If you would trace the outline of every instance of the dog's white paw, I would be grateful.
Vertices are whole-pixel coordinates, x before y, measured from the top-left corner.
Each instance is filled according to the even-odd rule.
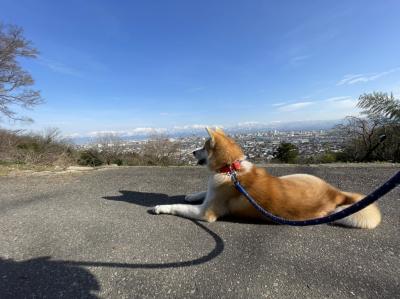
[[[170,212],[170,206],[168,205],[158,205],[153,207],[152,212],[155,214],[169,214]]]

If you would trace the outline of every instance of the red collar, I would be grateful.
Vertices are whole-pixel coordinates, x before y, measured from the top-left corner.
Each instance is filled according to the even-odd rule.
[[[239,160],[235,160],[231,165],[227,165],[219,169],[219,173],[230,173],[231,171],[235,171],[239,170],[241,166],[241,161]]]

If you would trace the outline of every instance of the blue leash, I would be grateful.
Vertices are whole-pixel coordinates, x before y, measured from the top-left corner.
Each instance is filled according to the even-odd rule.
[[[237,190],[243,194],[249,201],[262,215],[271,220],[275,222],[280,224],[284,224],[294,226],[302,226],[317,225],[331,222],[339,220],[359,211],[377,200],[393,189],[400,184],[400,171],[399,171],[385,183],[379,187],[374,191],[365,197],[361,200],[355,203],[349,207],[338,212],[330,215],[318,218],[306,220],[288,220],[272,214],[263,208],[257,201],[252,198],[239,182],[236,175],[235,171],[231,169],[231,171],[229,174]]]

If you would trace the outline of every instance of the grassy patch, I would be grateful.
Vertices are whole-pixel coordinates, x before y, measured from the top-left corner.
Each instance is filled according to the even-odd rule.
[[[12,173],[15,173],[27,171],[39,172],[42,171],[50,171],[55,170],[55,166],[39,165],[26,164],[7,162],[1,161],[0,164],[0,176],[4,176],[8,175]]]

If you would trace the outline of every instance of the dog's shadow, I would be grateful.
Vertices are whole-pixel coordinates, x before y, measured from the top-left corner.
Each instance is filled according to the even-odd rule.
[[[176,262],[139,264],[111,263],[94,262],[72,262],[72,264],[91,266],[124,267],[122,268],[162,269],[192,266],[205,263],[213,259],[222,253],[224,249],[224,242],[220,236],[219,236],[204,224],[196,220],[188,219],[194,224],[208,234],[215,241],[215,247],[207,254],[196,259]],[[117,201],[121,201],[134,204],[145,207],[150,208],[159,204],[170,204],[183,203],[185,196],[181,195],[171,196],[161,193],[151,193],[134,191],[120,190],[120,195],[116,196],[106,196],[102,199]]]
[[[122,201],[146,207],[152,207],[156,205],[165,204],[188,203],[184,201],[185,196],[183,195],[168,196],[167,194],[159,193],[150,193],[134,191],[120,190],[120,195],[114,196],[108,196],[102,197],[107,200]]]
[[[161,193],[141,192],[136,191],[120,190],[120,195],[114,196],[108,196],[102,197],[107,200],[122,201],[138,205],[149,208],[147,213],[153,214],[152,209],[155,205],[172,204],[201,204],[202,200],[191,202],[190,203],[185,201],[185,195],[179,195],[169,196],[166,194]],[[224,216],[217,221],[240,223],[247,224],[262,224],[275,225],[277,224],[267,219],[262,219],[239,218],[231,216]]]

